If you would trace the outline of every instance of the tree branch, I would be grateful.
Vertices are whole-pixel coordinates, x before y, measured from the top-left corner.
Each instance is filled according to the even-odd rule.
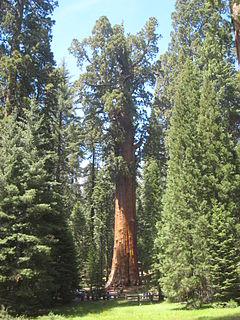
[[[143,59],[148,50],[150,42],[150,40],[148,40],[148,42],[143,52],[143,53],[138,60],[134,63],[133,64],[132,66],[133,68],[137,66]]]

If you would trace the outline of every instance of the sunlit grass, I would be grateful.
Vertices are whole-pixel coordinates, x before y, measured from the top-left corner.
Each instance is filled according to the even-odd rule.
[[[183,305],[178,304],[160,303],[141,303],[141,304],[122,301],[100,301],[98,302],[83,302],[74,304],[68,307],[57,309],[45,316],[38,317],[37,320],[61,320],[65,319],[82,320],[161,320],[240,320],[240,307],[231,309],[221,309],[205,308],[197,310],[185,310]]]

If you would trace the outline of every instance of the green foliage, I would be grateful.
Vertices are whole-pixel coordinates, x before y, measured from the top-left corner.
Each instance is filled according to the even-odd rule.
[[[155,243],[159,249],[159,259],[161,276],[160,281],[167,296],[180,300],[194,301],[198,300],[202,301],[210,299],[227,301],[238,296],[239,288],[239,278],[237,273],[238,255],[238,239],[237,231],[239,227],[238,208],[236,201],[238,190],[238,169],[232,136],[228,133],[226,124],[229,118],[223,118],[215,87],[216,81],[209,79],[209,72],[204,72],[204,79],[200,98],[199,72],[194,71],[193,63],[187,62],[185,68],[180,76],[175,98],[175,102],[168,135],[169,157],[168,165],[167,188],[163,201],[164,205],[162,225],[158,224],[159,235]]]
[[[80,276],[84,276],[83,274],[85,262],[87,258],[89,248],[90,238],[91,240],[89,224],[87,222],[87,217],[85,209],[83,205],[84,203],[83,199],[81,199],[81,201],[76,202],[75,206],[74,206],[69,220],[70,226],[71,231],[73,235],[75,247],[76,249],[77,258],[78,272]],[[80,279],[81,282],[81,277]]]
[[[100,260],[100,272],[102,278],[108,276],[111,265],[113,246],[114,220],[114,185],[112,181],[108,170],[103,167],[99,172],[96,181],[93,194],[93,199],[94,207],[96,208],[94,220],[94,238],[96,245],[96,249],[98,253]]]
[[[13,119],[9,119],[2,132],[1,165],[1,190],[0,195],[1,217],[1,301],[8,306],[19,311],[24,311],[25,306],[35,307],[43,302],[50,300],[50,294],[53,289],[52,278],[49,274],[51,259],[51,247],[55,237],[48,236],[48,230],[51,228],[48,219],[52,212],[51,206],[53,205],[52,200],[48,193],[48,187],[47,174],[44,168],[45,159],[39,159],[36,147],[33,142],[37,135],[34,137],[29,126],[25,131],[19,123],[14,123]]]
[[[65,299],[74,289],[75,284],[74,275],[74,256],[73,245],[69,237],[63,212],[63,207],[61,196],[56,190],[54,183],[50,178],[46,167],[47,159],[52,155],[46,152],[42,154],[42,150],[37,148],[44,140],[40,130],[42,122],[37,108],[32,105],[30,111],[25,113],[25,120],[16,122],[13,117],[9,117],[1,131],[2,140],[1,153],[1,163],[0,178],[1,182],[0,193],[0,213],[1,225],[0,230],[1,258],[0,296],[1,302],[13,311],[22,312],[29,312],[41,306],[47,306],[52,303],[54,299]]]
[[[232,299],[227,302],[221,302],[213,303],[212,306],[214,308],[236,308],[240,305],[237,302]]]
[[[111,264],[114,226],[114,184],[121,175],[135,177],[137,165],[137,150],[143,151],[143,164],[138,185],[138,246],[142,272],[154,271],[165,295],[175,301],[186,301],[188,307],[197,307],[206,301],[217,301],[217,306],[236,307],[240,292],[239,255],[240,234],[239,207],[239,80],[236,74],[228,2],[215,0],[177,0],[173,17],[173,34],[168,50],[157,63],[153,62],[158,51],[157,20],[151,17],[137,35],[125,34],[123,25],[111,25],[106,17],[99,17],[90,36],[80,42],[75,39],[70,50],[76,58],[80,67],[88,65],[73,88],[65,63],[55,70],[50,45],[53,22],[50,16],[57,5],[55,0],[18,1],[2,0],[0,4],[0,86],[1,125],[0,166],[0,301],[4,306],[0,314],[3,319],[11,319],[5,306],[12,312],[31,312],[55,302],[66,302],[72,299],[76,284],[102,287],[107,278]],[[82,107],[83,119],[75,115],[75,90],[78,90],[78,104]],[[158,76],[154,105],[149,87],[154,86],[156,72]],[[141,135],[146,144],[142,149],[136,141]],[[149,106],[153,109],[147,124],[146,112]],[[83,157],[89,162],[85,168],[80,168]],[[127,153],[126,142],[130,145]]]
[[[81,276],[80,280],[80,284],[84,285],[88,284],[92,287],[100,287],[104,285],[104,281],[108,275],[111,263],[112,253],[114,214],[114,189],[109,172],[106,168],[102,168],[96,175],[93,190],[89,189],[88,180],[85,184],[83,190],[83,197],[81,198],[81,202],[77,202],[72,212],[70,219],[71,228],[73,232],[76,249],[78,256],[78,262],[79,272]],[[94,208],[94,216],[92,216],[92,208]]]
[[[42,103],[45,96],[45,88],[49,81],[49,74],[53,67],[53,56],[50,48],[51,36],[51,30],[53,23],[50,16],[57,4],[56,0],[17,1],[9,0],[11,1],[2,0],[0,6],[0,26],[1,30],[0,37],[0,64],[1,68],[0,77],[0,94],[1,112],[7,112],[9,115],[13,109],[17,108],[20,114],[23,108],[29,106],[29,98],[33,97]]]
[[[230,22],[225,14],[229,12],[229,4],[225,1],[180,1],[176,2],[176,10],[172,17],[174,30],[168,52],[161,57],[160,64],[156,103],[165,119],[164,125],[169,128],[166,140],[169,156],[167,175],[167,186],[163,201],[162,219],[158,224],[158,234],[155,244],[158,255],[157,269],[160,273],[160,282],[166,295],[172,299],[186,300],[193,305],[196,301],[217,300],[227,301],[237,296],[239,288],[239,278],[237,274],[239,235],[238,237],[239,224],[237,199],[239,192],[239,170],[237,157],[235,151],[235,144],[238,138],[238,126],[239,120],[237,111],[239,103],[238,84],[234,67],[235,59],[232,52],[233,40],[230,31]]]
[[[236,113],[236,99],[238,99],[238,95],[232,84],[236,81],[234,73],[229,70],[229,67],[221,68],[219,62],[226,60],[231,64],[233,70],[236,60],[233,50],[234,43],[231,28],[231,20],[229,20],[229,5],[228,1],[190,0],[185,1],[181,0],[177,0],[175,4],[175,11],[172,16],[173,24],[173,31],[168,51],[162,55],[158,63],[158,78],[156,88],[156,96],[155,105],[160,111],[162,116],[165,120],[165,125],[168,126],[174,102],[175,90],[177,76],[182,69],[187,59],[191,58],[202,68],[208,68],[208,62],[213,63],[214,59],[217,65],[214,74],[217,81],[225,82],[225,87],[219,83],[217,94],[228,96],[224,103],[229,105],[231,112],[227,115],[231,117],[231,131],[235,132],[239,119]],[[209,45],[205,47],[206,39]]]
[[[1,320],[25,320],[27,319],[23,316],[14,317],[9,314],[7,309],[2,305],[1,308],[0,312],[0,316]]]
[[[95,119],[95,127],[94,132],[98,129],[105,142],[111,140],[111,146],[115,148],[128,136],[135,134],[134,121],[140,122],[143,117],[143,112],[144,108],[150,105],[152,95],[146,89],[146,84],[153,86],[155,81],[154,72],[155,64],[150,62],[155,58],[158,51],[157,42],[159,37],[156,33],[157,22],[155,18],[151,18],[137,35],[129,35],[125,36],[123,26],[118,25],[112,26],[106,17],[100,17],[93,29],[92,35],[88,38],[80,42],[74,39],[70,50],[76,58],[80,67],[86,62],[88,65],[85,72],[81,74],[77,85],[79,89],[79,100],[82,104],[86,120]],[[121,156],[115,150],[115,156]]]
[[[151,115],[145,129],[146,131],[146,140],[143,149],[143,164],[140,179],[138,180],[137,197],[137,217],[138,249],[138,253],[140,264],[140,270],[146,273],[150,273],[144,281],[151,281],[156,287],[159,277],[158,271],[154,269],[155,257],[154,241],[156,237],[157,233],[156,223],[161,220],[162,204],[162,198],[165,187],[166,173],[166,159],[164,141],[164,137],[163,124],[153,109]]]
[[[180,301],[200,300],[206,293],[206,283],[208,282],[206,261],[208,260],[207,250],[203,226],[207,226],[206,218],[197,210],[200,192],[199,185],[199,180],[201,175],[196,161],[198,157],[198,152],[196,142],[196,126],[199,109],[199,71],[192,62],[188,60],[178,80],[178,86],[176,90],[175,101],[171,124],[168,134],[169,155],[166,192],[163,199],[163,207],[162,218],[158,225],[158,236],[156,240],[156,245],[158,252],[158,260],[160,264],[160,282],[163,292],[170,298]]]
[[[103,284],[102,274],[100,266],[100,262],[101,256],[99,256],[98,252],[94,246],[95,245],[90,246],[87,259],[85,263],[86,264],[85,267],[87,282],[91,290],[94,286],[95,287],[97,288],[102,286]]]

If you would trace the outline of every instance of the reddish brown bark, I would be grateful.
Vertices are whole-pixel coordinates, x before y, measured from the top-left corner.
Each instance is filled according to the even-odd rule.
[[[239,66],[240,68],[240,4],[235,0],[230,1],[230,6],[232,19],[234,31],[235,40],[235,44],[237,56]]]
[[[106,287],[118,285],[135,285],[139,283],[137,248],[136,217],[136,190],[135,159],[134,136],[134,131],[131,119],[124,115],[121,120],[121,128],[125,128],[125,137],[122,142],[117,144],[115,151],[116,156],[121,156],[129,170],[120,172],[118,175],[116,182],[115,205],[115,222],[114,245],[112,264],[111,271]]]

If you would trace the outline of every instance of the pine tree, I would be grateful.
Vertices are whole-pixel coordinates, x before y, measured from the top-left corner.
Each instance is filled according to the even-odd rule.
[[[51,212],[48,191],[49,184],[47,180],[47,175],[44,169],[44,159],[38,159],[36,147],[31,144],[32,135],[29,131],[24,132],[20,125],[15,123],[11,117],[4,128],[1,152],[1,198],[0,202],[1,210],[1,291],[1,299],[2,303],[18,311],[24,311],[29,307],[35,307],[51,300],[51,292],[54,288],[52,278],[48,273],[52,261],[51,256],[51,238],[48,238],[49,221],[45,218]]]
[[[51,29],[53,25],[53,21],[50,17],[57,4],[56,0],[35,0],[37,1],[24,0],[12,1],[2,0],[0,4],[0,26],[1,30],[0,37],[0,64],[1,68],[0,77],[1,81],[0,86],[1,112],[5,112],[5,115],[10,114],[16,107],[19,114],[24,107],[30,106],[28,98],[34,97],[37,100],[42,103],[45,98],[45,89],[47,84],[49,84],[49,75],[53,67],[53,55],[50,48],[51,36]]]
[[[45,140],[41,132],[42,120],[39,116],[38,108],[32,103],[30,110],[25,113],[25,118],[18,122],[10,115],[1,132],[2,139],[1,154],[1,164],[0,177],[1,181],[0,194],[1,230],[0,228],[1,260],[0,267],[1,271],[0,294],[2,303],[14,311],[21,312],[31,312],[36,308],[49,306],[56,299],[63,299],[72,293],[75,287],[74,254],[73,245],[69,237],[63,213],[63,206],[59,194],[54,191],[54,183],[51,179],[46,168],[47,159],[52,155],[47,152],[43,153],[41,147]]]
[[[114,224],[114,185],[111,180],[111,176],[109,171],[106,166],[100,170],[96,179],[96,183],[94,188],[93,197],[93,202],[96,209],[94,220],[94,240],[96,247],[96,251],[99,257],[99,262],[98,271],[100,274],[100,282],[102,286],[104,283],[104,279],[108,278],[111,266],[111,262],[113,251]]]
[[[226,113],[221,94],[217,90],[219,83],[223,85],[216,76],[216,70],[230,70],[227,61],[223,68],[223,61],[215,58],[206,65],[202,72],[198,72],[198,78],[195,71],[188,72],[184,69],[182,78],[175,96],[175,102],[168,135],[169,156],[166,193],[163,200],[164,206],[162,222],[158,224],[159,233],[156,242],[159,252],[159,260],[161,277],[160,282],[167,295],[175,299],[185,300],[191,302],[215,299],[226,301],[237,296],[239,288],[239,279],[237,273],[239,238],[237,234],[239,227],[238,208],[236,201],[239,190],[238,185],[238,169],[233,137],[229,130],[229,117]],[[209,47],[208,36],[206,36],[205,48],[206,52]],[[201,85],[201,77],[204,77],[203,85]],[[190,68],[187,62],[186,68]]]
[[[162,208],[162,196],[165,188],[166,170],[166,160],[163,129],[160,121],[153,110],[146,129],[146,140],[143,149],[143,160],[142,175],[138,182],[139,186],[138,193],[138,208],[137,212],[138,228],[138,236],[139,258],[141,265],[141,270],[145,272],[152,270],[154,255],[154,242],[157,233],[156,224],[160,219]]]
[[[196,128],[199,110],[199,78],[200,72],[190,60],[187,60],[184,68],[178,79],[178,84],[175,97],[175,101],[171,123],[167,138],[169,150],[169,155],[166,191],[163,200],[163,208],[162,217],[158,224],[158,236],[155,243],[159,253],[158,255],[160,276],[160,283],[164,293],[170,298],[180,301],[187,301],[194,304],[197,300],[201,300],[207,295],[208,271],[208,253],[205,235],[207,224],[207,218],[203,215],[199,209],[199,201],[201,194],[201,190],[199,187],[199,182],[201,175],[197,161],[199,155],[197,147],[197,135]]]
[[[77,262],[77,268],[79,277],[78,281],[78,285],[86,285],[89,279],[86,278],[86,262],[88,257],[90,245],[92,244],[92,242],[88,220],[88,215],[87,217],[85,203],[83,198],[80,198],[75,204],[71,213],[69,220],[70,224],[70,228],[73,236],[75,246]]]
[[[65,198],[65,202],[69,205],[69,212],[71,211],[77,198],[79,186],[78,180],[80,176],[80,163],[83,157],[83,126],[80,118],[76,114],[74,98],[75,98],[75,91],[70,81],[70,78],[65,61],[63,60],[60,66],[53,71],[52,76],[54,84],[48,92],[48,99],[45,106],[43,108],[43,114],[49,117],[45,124],[45,125],[49,132],[48,138],[49,142],[49,147],[54,153],[53,161],[52,165],[54,178],[59,185],[59,190]]]
[[[90,178],[90,183],[86,182],[85,183],[82,188],[82,196],[76,204],[70,217],[71,227],[73,231],[76,249],[78,256],[78,260],[79,272],[81,276],[80,283],[82,285],[88,284],[91,288],[95,287],[99,288],[103,286],[105,280],[108,276],[111,264],[113,240],[114,210],[114,188],[108,168],[105,166],[96,174],[93,193],[91,193],[91,175]],[[94,207],[94,216],[92,217],[91,205]]]
[[[238,129],[239,118],[237,112],[239,103],[236,73],[234,69],[235,59],[232,52],[233,43],[228,17],[229,9],[227,1],[184,1],[178,0],[176,4],[176,11],[173,16],[174,22],[174,31],[168,52],[161,59],[162,72],[159,78],[158,88],[160,107],[165,114],[165,126],[169,127],[169,133],[166,142],[169,152],[170,159],[168,163],[167,188],[164,198],[164,207],[162,220],[158,224],[158,236],[156,240],[160,269],[160,280],[167,295],[175,299],[195,300],[230,299],[224,288],[232,285],[232,298],[237,291],[236,262],[234,255],[238,244],[236,209],[238,171],[234,149],[239,136]],[[183,101],[179,104],[179,89],[183,67],[188,56],[199,68],[198,83],[198,93],[202,97],[193,99],[191,114],[189,118],[182,114],[182,120],[176,117],[184,105]],[[188,249],[179,253],[192,270],[193,277],[189,275],[189,281],[184,280],[186,273],[177,272],[178,267],[183,268],[184,264],[177,265],[179,242],[184,238],[172,239],[170,234],[181,227],[180,235],[184,235],[184,227],[187,222],[190,236],[185,235],[189,245]],[[181,146],[187,149],[192,140],[192,159],[186,167],[188,171],[184,167],[184,162],[187,157],[183,158],[181,152]],[[224,244],[221,249],[217,221],[226,229],[222,231],[222,240]],[[187,135],[178,130],[190,124],[191,120],[193,127]],[[225,260],[230,276],[222,277],[224,272],[221,262]],[[224,239],[228,233],[229,239],[229,257],[224,257],[227,244]],[[191,85],[186,83],[182,89],[183,97]],[[193,207],[188,215],[184,216],[184,212],[192,203]],[[226,284],[220,284],[219,278],[226,279]],[[233,220],[236,226],[236,230],[230,228]],[[188,181],[188,185],[183,184],[184,180]],[[199,242],[199,249],[194,245]],[[180,122],[177,126],[176,118]],[[230,250],[230,243],[234,246]],[[192,105],[189,101],[189,110]],[[187,124],[183,125],[183,119]],[[180,212],[180,220],[177,212]],[[170,257],[175,254],[175,258]]]
[[[239,240],[238,231],[239,227],[238,206],[236,201],[239,192],[238,181],[239,170],[237,164],[237,159],[235,151],[233,139],[226,129],[225,120],[221,115],[220,108],[217,98],[216,88],[213,83],[217,83],[211,80],[211,72],[206,72],[201,96],[200,105],[198,129],[201,159],[200,164],[202,175],[202,189],[201,206],[208,217],[210,227],[209,232],[210,271],[211,285],[214,299],[222,301],[227,301],[231,298],[236,298],[239,293],[239,277],[237,273],[237,267],[239,260],[239,251],[238,244]]]
[[[171,34],[171,41],[168,50],[160,58],[158,64],[159,68],[158,73],[158,79],[156,87],[156,97],[155,106],[160,110],[161,114],[165,121],[165,126],[168,126],[171,112],[174,102],[176,79],[183,66],[188,58],[194,59],[202,68],[206,61],[202,62],[202,49],[206,36],[211,28],[214,39],[212,43],[212,57],[216,54],[228,59],[234,66],[235,60],[233,53],[233,38],[231,32],[231,22],[229,19],[229,6],[228,1],[192,0],[177,0],[175,4],[175,11],[172,15],[173,30]],[[236,122],[235,114],[233,118],[233,123],[232,130],[235,130]],[[231,99],[235,96],[232,95]]]

